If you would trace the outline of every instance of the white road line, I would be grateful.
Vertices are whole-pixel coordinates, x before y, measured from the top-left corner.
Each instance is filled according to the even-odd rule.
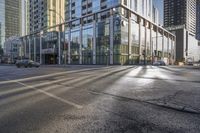
[[[38,89],[33,86],[27,85],[23,83],[19,82],[16,82],[19,84],[25,86],[23,87],[27,87],[35,90],[48,96],[62,102],[72,106],[78,109],[82,109],[83,107],[82,106],[75,103],[69,101],[61,98],[57,96],[52,94],[40,89]]]
[[[32,87],[37,88],[43,86],[50,85],[60,82],[66,82],[66,81],[74,79],[75,78],[65,78],[61,79],[52,81],[48,81],[44,82],[35,84],[37,85],[32,85]],[[18,88],[10,90],[3,92],[0,93],[0,97],[2,95],[4,95],[11,93],[15,93],[16,92],[26,90],[31,88],[24,87],[20,87],[22,88]],[[9,80],[8,78],[7,80]]]
[[[65,72],[60,72],[51,74],[38,76],[26,78],[13,80],[5,81],[1,81],[0,84],[5,84],[19,82],[32,80],[36,79],[45,78],[49,77],[56,76],[64,74],[69,74],[75,72],[82,72],[90,70],[95,70],[96,68],[92,69],[87,69],[77,70]]]

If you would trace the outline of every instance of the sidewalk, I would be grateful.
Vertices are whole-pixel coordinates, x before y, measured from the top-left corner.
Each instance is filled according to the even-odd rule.
[[[168,66],[174,68],[179,68],[192,69],[200,69],[200,66],[194,66],[190,65],[192,66],[187,65],[181,66],[177,66],[173,65],[175,66]]]

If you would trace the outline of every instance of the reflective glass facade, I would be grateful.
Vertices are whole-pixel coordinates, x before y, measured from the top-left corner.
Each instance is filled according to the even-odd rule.
[[[6,26],[5,31],[5,35],[6,37],[17,36],[21,36],[22,29],[21,28],[21,21],[22,23],[21,14],[21,4],[22,4],[21,0],[5,0],[5,28]]]
[[[200,0],[196,0],[197,4],[197,15],[196,13],[197,17],[195,18],[197,18],[196,25],[197,23],[196,28],[196,37],[199,41],[200,39]]]
[[[0,45],[3,46],[4,46],[3,43],[4,45],[5,37],[5,2],[6,1],[2,0],[0,2]]]
[[[112,64],[120,65],[131,64],[151,64],[157,60],[164,60],[168,64],[173,64],[176,55],[172,56],[175,51],[175,36],[163,28],[158,26],[149,19],[145,17],[130,9],[128,6],[134,6],[134,4],[129,1],[123,1],[123,4],[118,4],[119,1],[99,0],[94,1],[88,0],[81,0],[77,4],[78,0],[70,0],[65,2],[66,12],[65,17],[69,19],[65,22],[65,30],[63,37],[61,35],[64,33],[58,33],[58,41],[61,36],[61,39],[61,40],[65,40],[65,43],[61,41],[62,43],[57,42],[58,46],[56,50],[59,54],[59,47],[61,52],[60,57],[57,53],[55,60],[60,59],[62,64],[81,64],[90,65],[97,64],[101,65]],[[138,10],[140,9],[138,5],[134,7]],[[113,4],[106,4],[110,2]]]

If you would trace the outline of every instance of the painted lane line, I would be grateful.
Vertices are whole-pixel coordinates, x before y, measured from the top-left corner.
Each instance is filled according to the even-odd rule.
[[[47,92],[43,90],[37,88],[33,86],[27,85],[21,82],[16,82],[19,84],[25,87],[27,87],[35,90],[48,96],[61,102],[65,103],[74,107],[78,109],[82,109],[83,107],[82,106],[75,103],[69,101],[61,98],[57,96]]]
[[[51,77],[65,74],[69,74],[73,73],[82,72],[93,70],[101,70],[98,68],[91,68],[89,69],[75,70],[73,71],[61,72],[50,74],[38,76],[26,78],[13,80],[5,81],[1,81],[0,84],[4,84],[13,83],[27,81],[38,79]]]
[[[55,80],[50,82],[48,81],[42,83],[38,83],[35,85],[33,85],[31,86],[36,88],[44,86],[49,85],[55,84],[59,82],[66,82],[70,80],[73,80],[75,78],[65,78],[63,79]],[[20,87],[22,88],[18,88],[10,90],[9,90],[2,92],[0,92],[0,96],[12,93],[14,93],[25,90],[30,89],[26,87]]]

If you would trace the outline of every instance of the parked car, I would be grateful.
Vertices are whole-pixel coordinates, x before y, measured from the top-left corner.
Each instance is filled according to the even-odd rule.
[[[155,66],[166,66],[166,63],[164,61],[160,60],[158,61],[156,61],[152,64]]]
[[[26,59],[24,60],[20,60],[16,61],[16,65],[18,68],[23,67],[27,68],[28,67],[38,67],[41,65],[37,62],[35,62],[31,60]]]

